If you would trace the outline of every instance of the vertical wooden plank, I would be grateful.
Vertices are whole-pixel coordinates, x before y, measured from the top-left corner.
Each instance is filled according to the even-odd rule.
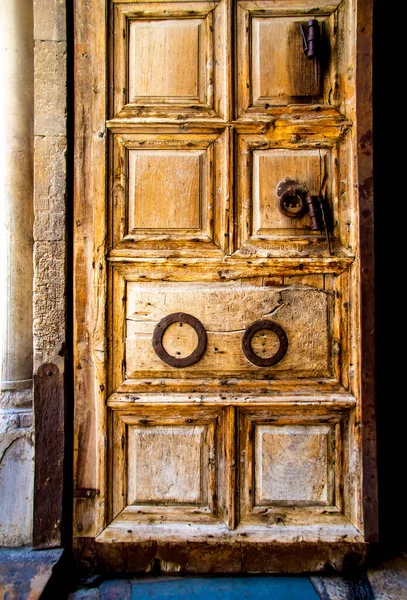
[[[74,453],[74,489],[91,491],[85,497],[78,492],[74,500],[74,535],[92,536],[97,534],[105,525],[105,506],[106,410],[105,406],[106,390],[106,263],[105,259],[106,227],[106,137],[105,133],[106,103],[106,10],[105,0],[76,0],[74,17],[75,39],[74,73],[75,81],[74,184],[74,380],[75,406]]]
[[[33,545],[35,549],[41,549],[61,547],[63,543],[62,519],[63,515],[63,492],[65,441],[64,422],[65,418],[64,403],[64,377],[55,364],[48,363],[41,366],[34,378],[35,441],[35,471],[34,504]]]
[[[356,58],[357,80],[356,107],[356,135],[358,147],[357,162],[360,222],[359,227],[360,245],[359,249],[360,255],[361,331],[361,399],[363,424],[362,433],[363,465],[363,490],[364,532],[366,541],[373,542],[378,540],[378,494],[376,441],[375,372],[375,335],[374,322],[375,316],[374,293],[374,223],[373,200],[372,81],[372,24],[373,4],[372,0],[357,0],[357,43]]]

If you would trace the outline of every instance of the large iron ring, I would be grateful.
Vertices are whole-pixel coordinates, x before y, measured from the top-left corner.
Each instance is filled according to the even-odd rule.
[[[193,316],[185,313],[172,313],[159,321],[154,330],[152,342],[154,351],[161,360],[172,367],[181,368],[190,366],[198,362],[202,357],[205,352],[207,343],[207,336],[205,328],[199,320]],[[188,356],[181,358],[174,357],[167,353],[163,346],[162,341],[164,334],[169,325],[179,322],[185,323],[191,326],[195,331],[198,337],[198,342],[194,351]]]
[[[288,346],[288,338],[283,328],[276,323],[270,320],[265,319],[256,321],[249,326],[245,331],[242,340],[242,349],[245,356],[252,364],[261,367],[270,367],[280,362],[287,352]],[[252,348],[251,343],[254,334],[261,330],[271,330],[277,335],[279,342],[279,347],[276,353],[270,357],[266,358],[262,358],[255,353]]]

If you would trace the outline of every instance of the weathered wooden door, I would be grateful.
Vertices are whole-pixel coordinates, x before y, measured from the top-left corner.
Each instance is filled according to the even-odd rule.
[[[371,340],[369,292],[371,257],[371,148],[369,135],[370,3],[366,0],[240,0],[150,1],[76,0],[75,13],[75,413],[74,550],[80,565],[130,571],[255,572],[316,570],[363,558],[367,541],[375,539],[375,467],[371,353],[364,353]]]

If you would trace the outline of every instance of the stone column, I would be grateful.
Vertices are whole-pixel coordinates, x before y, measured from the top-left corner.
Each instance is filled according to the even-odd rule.
[[[0,428],[0,546],[19,546],[31,543],[32,529],[33,463],[32,419],[33,336],[33,311],[32,307],[33,279],[33,133],[34,111],[33,12],[32,0],[12,0],[0,3],[1,53],[0,115],[1,221],[0,241],[1,281],[0,345],[1,367]]]

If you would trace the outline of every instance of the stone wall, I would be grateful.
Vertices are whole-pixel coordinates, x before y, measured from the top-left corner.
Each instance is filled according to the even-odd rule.
[[[19,112],[18,119],[7,122],[6,153],[10,160],[4,162],[7,173],[12,175],[13,184],[5,178],[4,183],[8,196],[9,211],[4,211],[3,223],[6,234],[3,243],[9,267],[4,270],[4,281],[9,291],[3,313],[5,317],[2,335],[2,392],[0,404],[0,546],[32,545],[32,524],[34,477],[33,393],[32,378],[42,363],[53,362],[64,372],[66,321],[66,200],[67,100],[66,13],[65,0],[33,0],[12,0],[1,4],[2,21],[8,28],[8,38],[3,41],[4,59],[14,67],[13,73],[6,67],[8,82],[16,80],[15,85],[1,86],[9,91],[6,101]],[[18,223],[21,231],[15,231]]]

